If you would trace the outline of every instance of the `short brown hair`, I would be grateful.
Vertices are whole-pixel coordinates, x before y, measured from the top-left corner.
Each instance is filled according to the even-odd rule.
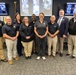
[[[41,14],[44,16],[45,16],[43,12],[42,12],[40,13],[39,12],[39,16]]]
[[[15,15],[15,22],[16,20],[17,15],[20,15],[20,22],[21,20],[21,15],[17,12]]]

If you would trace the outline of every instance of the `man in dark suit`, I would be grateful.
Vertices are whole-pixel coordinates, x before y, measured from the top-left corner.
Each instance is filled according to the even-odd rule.
[[[59,32],[58,39],[59,40],[58,43],[59,50],[58,48],[59,52],[59,54],[62,58],[63,54],[63,46],[64,38],[68,37],[67,36],[68,30],[68,25],[69,21],[68,18],[64,17],[64,10],[62,8],[59,12],[59,18],[57,22],[59,25]]]

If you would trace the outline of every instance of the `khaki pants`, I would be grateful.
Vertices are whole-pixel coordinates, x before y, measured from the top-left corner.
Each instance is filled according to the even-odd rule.
[[[14,57],[18,56],[17,51],[17,39],[14,41],[13,41],[9,39],[5,39],[6,44],[7,48],[7,52],[8,60],[12,60],[12,58],[16,58]]]
[[[63,53],[63,50],[64,38],[59,36],[58,34],[58,40],[57,45],[57,49],[59,53]]]
[[[52,39],[49,35],[48,37],[48,55],[51,55],[52,54],[51,50],[51,46],[53,46],[53,56],[56,56],[56,52],[57,42],[58,38],[57,40],[57,36],[56,36],[53,38]]]
[[[68,54],[72,55],[76,57],[76,35],[69,35],[68,38]]]
[[[3,46],[3,37],[0,37],[0,59],[5,59],[4,55]]]
[[[31,56],[32,51],[33,41],[29,42],[21,42],[24,48],[25,55],[26,57]]]

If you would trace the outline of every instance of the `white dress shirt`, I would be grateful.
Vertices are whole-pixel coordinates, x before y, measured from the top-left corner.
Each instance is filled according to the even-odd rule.
[[[59,17],[58,21],[56,22],[59,24],[59,28],[63,19],[63,17]]]

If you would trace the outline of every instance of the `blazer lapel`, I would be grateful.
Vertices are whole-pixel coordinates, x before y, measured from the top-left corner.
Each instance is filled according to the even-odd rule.
[[[66,17],[63,17],[61,23],[62,24],[65,18]]]

